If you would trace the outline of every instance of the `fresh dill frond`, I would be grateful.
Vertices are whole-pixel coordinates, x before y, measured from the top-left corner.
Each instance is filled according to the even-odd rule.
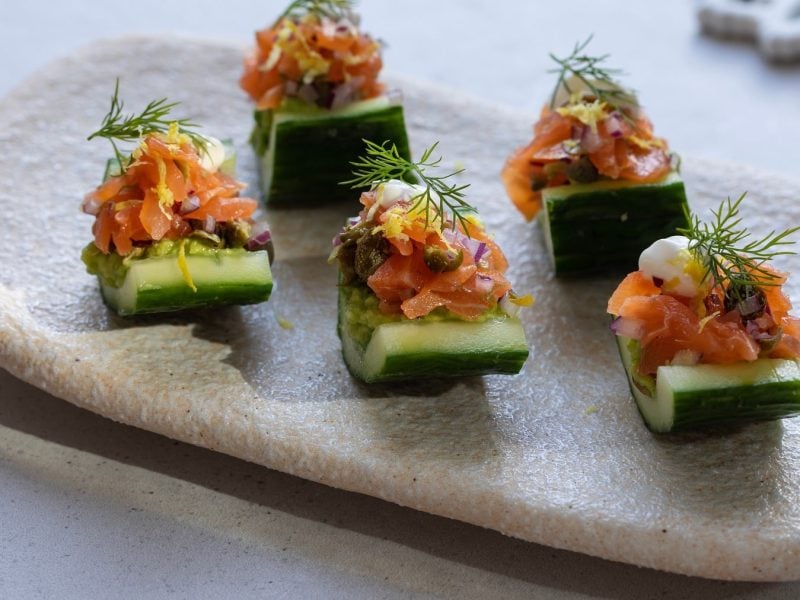
[[[396,145],[387,141],[380,144],[364,139],[366,154],[350,164],[354,166],[353,179],[342,182],[342,185],[349,185],[353,188],[374,187],[389,180],[407,180],[416,177],[425,190],[412,198],[413,204],[411,210],[418,210],[424,206],[426,221],[426,226],[438,219],[443,229],[448,226],[447,209],[453,214],[452,229],[456,228],[456,222],[460,223],[465,234],[469,235],[469,226],[468,215],[477,211],[464,200],[464,191],[470,184],[448,183],[448,179],[462,173],[465,169],[459,169],[442,176],[432,175],[428,171],[438,167],[443,159],[440,157],[433,160],[432,156],[439,142],[435,143],[424,151],[418,161],[409,160],[401,156]]]
[[[109,139],[122,172],[126,170],[130,157],[125,158],[117,144],[121,142],[137,142],[144,136],[154,133],[166,133],[172,123],[176,123],[182,132],[189,136],[196,148],[201,152],[206,152],[207,146],[207,138],[192,130],[200,126],[187,119],[171,119],[167,118],[172,110],[181,103],[169,102],[166,97],[150,102],[140,114],[123,115],[124,104],[119,95],[119,78],[117,78],[108,113],[104,117],[100,128],[87,137],[87,141],[99,137]]]
[[[690,240],[689,248],[697,260],[706,267],[706,276],[712,277],[714,283],[738,300],[744,300],[751,288],[778,285],[779,276],[765,267],[766,263],[777,256],[796,254],[785,247],[795,243],[787,237],[800,230],[800,225],[779,232],[773,231],[761,238],[751,239],[751,235],[742,225],[739,209],[746,195],[744,192],[735,202],[729,198],[721,203],[717,210],[712,211],[714,219],[709,223],[703,223],[686,208],[689,227],[676,230]]]
[[[622,70],[608,67],[603,64],[610,55],[592,56],[584,52],[593,38],[591,34],[585,41],[576,43],[571,53],[566,57],[560,58],[551,53],[550,57],[558,66],[548,72],[557,74],[557,81],[550,102],[550,108],[554,110],[558,93],[562,88],[570,95],[577,91],[570,88],[569,79],[573,76],[583,83],[586,87],[599,101],[604,102],[621,113],[626,118],[630,118],[625,109],[638,106],[638,102],[632,90],[622,88],[615,79],[625,74]]]
[[[353,12],[354,0],[293,0],[279,17],[276,21],[276,24],[286,18],[299,18],[308,14],[314,15],[318,17],[326,17],[334,21],[338,21],[344,19],[354,21]]]

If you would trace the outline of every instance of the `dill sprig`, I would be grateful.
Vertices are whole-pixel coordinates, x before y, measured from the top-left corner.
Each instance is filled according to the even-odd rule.
[[[626,119],[630,118],[625,109],[638,106],[638,102],[632,90],[624,89],[616,82],[616,78],[625,74],[622,70],[602,65],[608,59],[609,55],[591,56],[585,53],[586,48],[593,38],[591,34],[585,41],[576,43],[570,55],[562,59],[550,53],[550,57],[559,66],[547,72],[558,74],[558,79],[550,100],[550,109],[556,108],[555,103],[559,92],[562,88],[570,95],[576,91],[570,87],[568,79],[573,76],[583,83],[586,87],[599,101],[604,102],[620,112]]]
[[[433,160],[432,156],[438,145],[438,141],[424,151],[421,157],[416,162],[405,158],[400,155],[396,145],[387,141],[382,144],[363,139],[366,145],[365,155],[350,163],[354,168],[353,172],[354,178],[343,182],[342,185],[349,185],[354,188],[372,187],[392,179],[401,180],[417,179],[425,190],[412,198],[413,203],[411,210],[418,210],[424,205],[426,226],[438,219],[444,229],[447,225],[447,209],[453,214],[452,229],[456,228],[456,222],[460,223],[465,234],[469,235],[469,223],[467,215],[477,211],[464,200],[464,191],[470,184],[448,183],[448,179],[462,173],[465,169],[459,169],[442,176],[430,175],[428,170],[436,168],[441,164],[442,156]]]
[[[123,115],[124,102],[119,98],[119,78],[117,78],[108,113],[104,117],[100,128],[89,136],[87,140],[101,137],[109,140],[113,148],[116,159],[119,163],[121,172],[125,171],[130,161],[130,155],[127,159],[119,149],[118,142],[137,142],[143,137],[152,133],[166,133],[172,123],[177,123],[182,132],[189,136],[196,148],[201,152],[206,152],[207,146],[206,138],[192,129],[200,126],[187,119],[167,119],[173,108],[179,105],[179,102],[169,102],[166,97],[150,102],[140,114]]]
[[[739,207],[747,194],[743,193],[735,202],[729,198],[721,203],[718,209],[712,212],[714,219],[709,223],[703,223],[685,208],[689,227],[676,230],[690,240],[689,248],[697,260],[706,266],[706,277],[711,276],[715,284],[739,301],[744,300],[752,288],[779,284],[779,276],[764,266],[767,262],[777,256],[796,254],[784,247],[795,243],[787,237],[800,230],[800,226],[789,228],[779,233],[774,231],[761,238],[750,240],[751,234],[741,226],[742,219],[739,215]]]
[[[299,18],[305,15],[310,14],[319,17],[326,17],[334,21],[345,19],[354,21],[353,10],[354,0],[293,0],[275,22],[277,24],[285,18]]]

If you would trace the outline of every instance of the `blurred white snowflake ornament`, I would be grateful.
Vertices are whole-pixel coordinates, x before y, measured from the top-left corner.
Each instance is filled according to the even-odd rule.
[[[754,41],[765,56],[773,61],[793,61],[800,60],[800,0],[698,0],[698,17],[704,32],[714,36],[744,39]]]

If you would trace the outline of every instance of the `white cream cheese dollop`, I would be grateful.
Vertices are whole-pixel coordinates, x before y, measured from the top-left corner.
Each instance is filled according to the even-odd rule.
[[[224,162],[226,157],[226,149],[223,143],[217,138],[210,136],[203,136],[206,142],[205,150],[199,149],[200,159],[200,163],[203,168],[210,172],[217,172]]]
[[[706,271],[705,266],[699,261],[695,257],[689,249],[690,239],[677,235],[658,240],[642,252],[639,259],[639,269],[649,277],[663,281],[662,290],[666,292],[675,294],[689,298],[693,298],[705,295],[710,287],[710,279],[705,277]]]
[[[392,179],[381,183],[375,187],[376,201],[372,206],[367,216],[368,220],[372,218],[379,208],[388,208],[401,201],[408,201],[421,195],[426,192],[426,187],[421,185],[408,183],[404,181]]]

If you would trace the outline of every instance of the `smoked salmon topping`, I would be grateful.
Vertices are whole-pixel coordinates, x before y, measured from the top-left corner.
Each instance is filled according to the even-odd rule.
[[[385,87],[377,80],[382,64],[379,42],[358,30],[358,19],[351,11],[349,2],[335,1],[306,3],[295,2],[273,26],[256,32],[256,46],[246,58],[240,84],[256,104],[258,110],[274,109],[280,106],[284,99],[291,98],[324,108],[338,108],[353,102],[377,97],[383,93]]]
[[[532,296],[515,296],[505,275],[508,263],[501,249],[486,232],[477,212],[464,198],[464,190],[470,186],[453,180],[463,169],[443,175],[432,174],[443,159],[432,156],[439,142],[427,148],[416,162],[403,157],[394,144],[378,144],[365,139],[365,154],[352,164],[354,178],[346,182],[356,188],[370,188],[359,197],[363,208],[334,239],[329,262],[338,262],[340,269],[340,285],[365,285],[378,297],[380,310],[388,314],[400,314],[410,319],[423,317],[440,308],[462,319],[472,320],[497,307],[510,316],[516,316],[521,307],[532,305]]]
[[[586,98],[578,98],[574,103],[565,105],[560,112],[545,106],[534,128],[534,137],[531,143],[515,152],[507,161],[500,176],[512,201],[528,220],[532,219],[541,208],[541,189],[573,183],[590,183],[601,178],[646,183],[656,182],[664,178],[671,170],[671,157],[665,140],[655,137],[649,121],[638,108],[635,117],[627,120],[617,111],[596,101],[588,102]],[[582,106],[589,107],[600,114],[594,126],[582,122],[576,109]]]
[[[716,221],[710,225],[702,224],[695,217],[690,227],[681,231],[690,237],[676,236],[657,241],[643,252],[639,262],[640,270],[629,274],[619,285],[608,301],[607,311],[616,318],[611,327],[617,335],[636,340],[641,350],[637,367],[642,375],[654,375],[659,367],[672,364],[723,364],[767,358],[800,358],[800,321],[790,314],[791,303],[782,290],[788,276],[765,263],[767,257],[789,253],[779,247],[788,243],[785,237],[798,228],[777,234],[773,232],[761,240],[750,241],[748,233],[734,229],[739,224],[738,209],[743,196],[738,201],[723,203],[715,214]],[[740,247],[749,249],[757,255],[757,259],[740,253]]]
[[[401,313],[409,319],[423,317],[441,306],[465,320],[475,319],[497,305],[499,300],[510,293],[511,286],[504,274],[508,264],[502,251],[486,233],[476,214],[469,215],[464,222],[426,216],[424,204],[417,201],[424,188],[399,181],[391,181],[361,195],[362,211],[335,239],[333,257],[338,259],[342,268],[343,284],[359,281],[366,284],[379,299],[379,308],[386,313]],[[514,298],[513,302],[523,306],[528,300]]]
[[[141,140],[121,174],[110,177],[95,190],[86,195],[83,204],[83,211],[96,216],[93,227],[94,243],[105,255],[114,252],[123,256],[127,255],[136,247],[163,240],[173,240],[186,237],[198,230],[213,236],[218,225],[249,219],[257,208],[255,199],[239,197],[239,193],[245,186],[217,168],[210,169],[203,161],[207,149],[199,150],[190,137],[182,133],[176,122],[165,132],[150,133]]]
[[[600,180],[620,180],[650,184],[663,179],[672,169],[672,158],[665,140],[654,135],[652,125],[641,109],[633,93],[620,87],[612,78],[616,70],[600,67],[606,57],[590,57],[583,54],[588,41],[577,45],[570,56],[564,59],[553,58],[559,66],[559,78],[550,103],[544,106],[534,127],[534,138],[528,145],[518,149],[509,157],[500,176],[512,202],[530,221],[541,209],[541,193],[544,188],[571,184],[590,183]]]

